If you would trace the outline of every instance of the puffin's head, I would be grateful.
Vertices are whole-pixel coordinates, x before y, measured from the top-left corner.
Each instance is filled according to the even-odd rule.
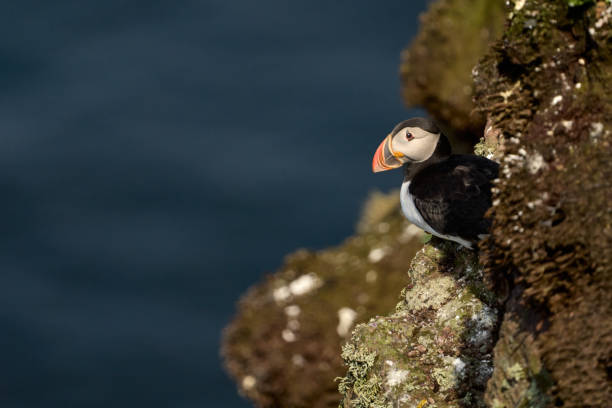
[[[399,167],[406,163],[418,163],[426,161],[432,157],[438,148],[439,142],[444,143],[443,150],[449,150],[444,154],[450,154],[450,147],[446,139],[434,122],[428,119],[417,117],[400,122],[384,140],[379,146],[373,158],[372,166],[373,172],[379,172]]]

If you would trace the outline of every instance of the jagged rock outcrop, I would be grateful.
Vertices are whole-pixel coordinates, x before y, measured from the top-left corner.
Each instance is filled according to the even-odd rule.
[[[478,0],[441,0],[431,4],[429,10],[421,16],[420,30],[410,47],[403,52],[400,70],[403,97],[407,106],[423,107],[439,122],[443,124],[449,136],[454,137],[454,145],[469,150],[484,128],[484,115],[474,111],[473,94],[472,68],[488,50],[493,41],[501,35],[505,13],[504,1]]]
[[[368,202],[358,226],[358,234],[350,238],[339,247],[317,252],[299,251],[287,257],[281,270],[271,275],[262,283],[252,288],[240,301],[237,315],[225,331],[223,341],[223,355],[226,367],[238,383],[240,391],[259,407],[337,407],[339,396],[334,378],[344,374],[345,370],[340,355],[340,349],[355,323],[392,310],[398,299],[400,290],[407,284],[408,278],[405,272],[413,256],[422,245],[422,231],[407,222],[399,213],[399,195],[396,191],[388,195],[376,194]]]
[[[497,144],[502,162],[500,179],[494,190],[493,230],[484,248],[484,260],[489,280],[496,286],[505,286],[508,298],[495,352],[495,370],[486,392],[487,402],[494,407],[609,407],[612,400],[612,121],[612,6],[609,2],[516,0],[510,4],[507,26],[502,39],[474,70],[478,109],[487,116],[495,135],[489,144]]]
[[[612,401],[612,184],[612,8],[609,2],[516,0],[508,3],[508,17],[503,36],[474,70],[475,100],[479,111],[487,117],[486,137],[476,150],[481,154],[497,157],[502,163],[500,178],[494,189],[493,225],[491,237],[481,244],[486,281],[501,301],[501,322],[493,355],[493,373],[484,392],[484,403],[495,408],[526,407],[605,407]],[[418,381],[424,362],[393,350],[414,350],[418,345],[410,335],[418,327],[434,327],[432,317],[417,323],[401,304],[396,313],[372,322],[394,328],[386,331],[357,326],[352,341],[343,349],[349,372],[341,385],[345,406],[407,407],[476,406],[483,403],[478,382],[468,381],[470,400],[458,399],[466,389],[457,377],[450,393],[444,394],[431,380],[431,374]],[[444,358],[430,361],[429,373],[449,367]],[[445,269],[435,262],[429,268],[440,273]],[[399,364],[402,375],[394,375],[391,366]],[[428,309],[437,317],[439,301]],[[411,267],[412,274],[420,267],[416,260]],[[421,286],[435,298],[435,289]],[[410,375],[414,375],[420,386],[414,387]],[[447,278],[458,276],[447,270]],[[385,367],[385,358],[394,363]],[[448,351],[458,356],[455,348]],[[461,340],[469,342],[469,334]]]
[[[612,6],[609,1],[567,0],[507,0],[503,35],[473,69],[474,106],[487,122],[477,153],[497,158],[503,165],[494,190],[493,225],[491,236],[480,244],[480,255],[434,238],[413,259],[399,248],[416,249],[416,242],[401,242],[407,224],[395,209],[366,221],[361,234],[348,240],[345,246],[315,254],[303,252],[288,260],[283,270],[247,295],[240,305],[239,316],[226,333],[224,350],[228,367],[245,393],[261,406],[333,406],[339,399],[344,407],[542,407],[605,407],[612,401],[612,38]],[[416,71],[417,57],[427,62],[427,70],[455,69],[446,57],[454,52],[418,48],[418,41],[432,41],[442,47],[451,27],[458,33],[475,21],[468,13],[487,9],[481,1],[440,0],[433,5],[422,33],[404,60],[403,87],[414,86],[424,95],[407,95],[427,107],[427,92],[436,99],[446,82]],[[336,312],[345,307],[356,312],[357,325],[341,351],[347,369],[340,369],[340,344],[344,342]],[[461,121],[454,124],[439,113],[443,104],[462,106],[463,96],[429,105],[435,115],[463,132],[470,128],[469,110],[455,111]],[[361,283],[384,270],[390,280],[359,300],[363,289],[351,284],[356,275]],[[308,294],[295,296],[290,286],[305,276],[319,288]],[[334,391],[330,373],[339,373],[340,398]],[[405,286],[399,305],[391,294]],[[450,25],[446,19],[462,15]],[[348,335],[350,323],[341,330]]]
[[[411,280],[394,312],[357,326],[350,341],[344,346],[342,355],[348,368],[347,374],[341,379],[339,388],[342,394],[344,407],[475,407],[484,406],[483,394],[492,369],[492,350],[498,325],[498,304],[493,293],[485,289],[476,253],[468,250],[458,250],[455,244],[434,240],[418,253],[407,272]],[[423,105],[436,119],[440,120],[458,137],[474,141],[474,135],[483,135],[484,115],[474,114],[472,71],[473,67],[484,55],[503,29],[504,7],[502,2],[449,0],[434,2],[422,19],[421,31],[409,49],[403,53],[401,71],[404,98],[408,105]],[[481,154],[492,154],[496,147],[481,144]]]
[[[410,284],[402,291],[402,299],[392,314],[374,318],[356,327],[350,341],[344,345],[342,355],[348,367],[347,375],[340,380],[339,390],[344,396],[341,406],[346,408],[435,406],[440,408],[458,406],[483,407],[483,392],[492,371],[492,351],[497,319],[494,295],[485,288],[476,254],[468,249],[459,249],[455,243],[435,239],[418,252],[409,269]]]

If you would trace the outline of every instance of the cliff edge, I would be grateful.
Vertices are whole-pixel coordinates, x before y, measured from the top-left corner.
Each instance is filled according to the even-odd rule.
[[[405,407],[430,408],[457,407],[605,407],[612,401],[612,128],[612,5],[610,1],[568,0],[524,0],[485,2],[477,0],[438,0],[422,19],[421,33],[402,57],[402,87],[407,105],[422,104],[455,135],[476,134],[481,138],[474,151],[501,162],[500,175],[493,190],[492,231],[474,252],[434,238],[423,246],[416,230],[399,213],[396,193],[373,200],[357,234],[336,248],[315,253],[302,251],[289,257],[282,269],[243,297],[236,318],[225,332],[223,351],[226,365],[242,391],[260,407],[335,407]]]

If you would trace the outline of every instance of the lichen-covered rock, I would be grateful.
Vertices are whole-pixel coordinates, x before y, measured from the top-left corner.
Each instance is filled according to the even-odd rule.
[[[482,284],[482,272],[475,253],[467,249],[460,249],[456,244],[435,239],[416,254],[408,271],[410,280],[394,313],[386,316],[378,316],[356,327],[350,341],[343,348],[342,356],[348,368],[347,375],[339,380],[339,389],[343,396],[342,406],[346,408],[387,407],[449,407],[462,405],[472,407],[483,406],[482,395],[492,370],[492,350],[497,318],[493,295]]]
[[[493,226],[491,237],[483,247],[488,278],[496,286],[505,286],[508,299],[495,353],[495,370],[485,397],[492,407],[608,407],[612,398],[612,219],[612,159],[612,6],[610,2],[517,0],[510,3],[507,27],[502,39],[474,71],[476,87],[475,100],[480,111],[487,115],[491,128],[497,130],[498,145],[503,156],[500,179],[494,190]]]
[[[333,407],[337,400],[330,377],[345,374],[337,380],[344,407],[477,407],[487,405],[494,408],[595,407],[609,406],[612,399],[612,164],[612,10],[611,1],[555,0],[508,0],[504,35],[473,70],[475,106],[488,122],[475,152],[502,161],[500,176],[494,190],[492,235],[480,245],[485,286],[476,253],[435,239],[424,247],[407,267],[417,244],[407,238],[416,227],[409,227],[397,212],[397,200],[380,200],[359,227],[360,233],[339,248],[319,253],[301,252],[289,259],[283,270],[244,297],[238,317],[226,333],[224,349],[229,370],[240,382],[242,390],[260,406]],[[439,0],[425,19],[422,33],[404,59],[403,82],[409,103],[418,100],[436,116],[462,132],[482,126],[464,111],[439,106],[464,106],[460,87],[442,101],[426,100],[428,95],[446,95],[440,88],[463,82],[419,70],[418,63],[434,74],[450,70],[453,52],[418,46],[428,40],[438,47],[473,23],[472,17],[496,2]],[[343,371],[338,350],[354,321],[363,321],[376,314],[384,314],[356,326],[341,355],[348,367]],[[401,301],[392,313],[393,294],[405,285]],[[455,124],[444,115],[458,118]],[[389,280],[380,281],[382,271]]]
[[[339,247],[317,252],[299,251],[289,256],[280,270],[249,291],[240,302],[237,315],[225,331],[223,341],[223,354],[226,367],[238,383],[240,391],[260,407],[337,407],[339,397],[334,379],[344,373],[340,352],[341,345],[346,339],[355,323],[392,310],[397,301],[400,290],[408,281],[405,271],[418,248],[422,246],[422,232],[403,219],[399,212],[399,195],[397,191],[388,195],[376,194],[368,202],[358,226],[358,234],[350,238]]]
[[[408,106],[422,106],[441,123],[445,124],[450,133],[456,135],[473,144],[483,132],[484,116],[473,112],[474,106],[472,102],[473,86],[471,75],[472,68],[488,50],[492,42],[498,38],[502,31],[504,18],[504,2],[485,0],[441,0],[431,4],[429,10],[421,16],[421,28],[410,47],[403,52],[400,70],[403,99]]]

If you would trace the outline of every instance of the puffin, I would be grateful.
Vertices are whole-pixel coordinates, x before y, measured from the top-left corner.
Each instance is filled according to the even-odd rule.
[[[396,125],[378,147],[372,161],[372,168],[375,173],[401,167],[404,171],[404,177],[400,192],[401,209],[406,218],[412,223],[432,235],[456,242],[465,247],[470,248],[489,233],[491,221],[485,217],[485,213],[491,206],[491,193],[492,181],[498,177],[499,164],[484,157],[473,155],[460,155],[451,153],[451,146],[447,138],[432,120],[420,117],[416,117],[403,121]]]

